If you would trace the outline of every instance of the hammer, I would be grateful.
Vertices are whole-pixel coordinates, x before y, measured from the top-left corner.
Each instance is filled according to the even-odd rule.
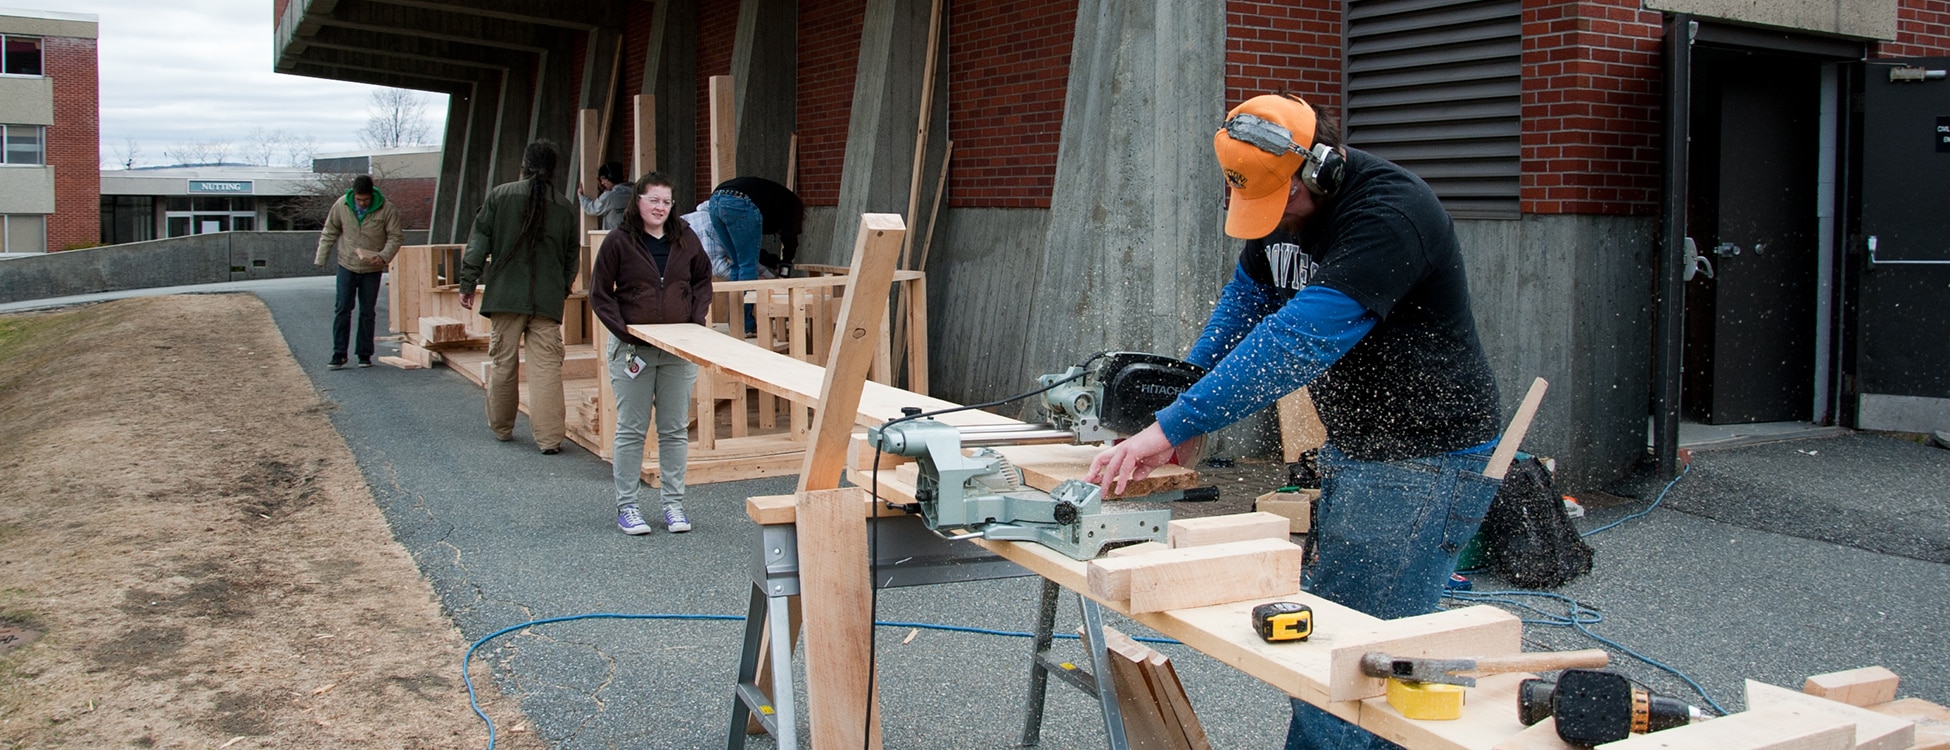
[[[1600,648],[1563,652],[1532,652],[1503,656],[1468,659],[1444,659],[1417,657],[1391,657],[1381,652],[1369,652],[1361,658],[1362,673],[1372,677],[1389,678],[1412,682],[1448,684],[1473,687],[1476,681],[1470,675],[1547,671],[1571,668],[1600,668],[1608,665],[1609,654]]]

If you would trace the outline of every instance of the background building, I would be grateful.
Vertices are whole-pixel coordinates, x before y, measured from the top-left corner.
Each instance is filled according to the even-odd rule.
[[[96,214],[99,183],[99,128],[97,40],[98,26],[95,15],[38,11],[0,10],[0,144],[0,253],[33,253],[92,246],[99,242]]]
[[[1198,331],[1239,249],[1220,232],[1222,186],[1210,138],[1229,105],[1261,92],[1293,91],[1342,117],[1350,144],[1404,163],[1436,187],[1463,235],[1479,321],[1510,412],[1533,376],[1553,383],[1526,448],[1558,458],[1561,481],[1574,488],[1598,485],[1631,469],[1652,448],[1670,470],[1680,423],[1780,422],[1905,430],[1950,428],[1950,347],[1916,347],[1913,332],[1950,329],[1950,212],[1927,209],[1950,181],[1949,87],[1950,9],[1942,0],[1815,0],[1790,4],[1718,0],[948,0],[938,24],[916,0],[613,0],[481,1],[273,0],[277,71],[449,94],[449,114],[431,232],[435,242],[458,239],[488,186],[514,179],[522,144],[539,137],[629,163],[636,131],[648,134],[652,166],[675,177],[685,207],[713,184],[711,78],[731,76],[718,139],[736,146],[730,172],[793,181],[813,208],[802,259],[842,263],[861,211],[902,213],[916,239],[915,264],[929,273],[932,384],[937,395],[968,404],[1022,391],[1035,378],[1108,348],[1181,353]],[[597,111],[590,142],[577,144],[577,110]],[[942,212],[928,210],[945,184]]]
[[[357,174],[373,175],[376,187],[400,210],[404,230],[428,229],[441,150],[435,146],[323,154],[314,158],[310,169],[233,165],[179,166],[100,171],[100,233],[104,245],[227,231],[318,230],[331,203],[344,194]]]

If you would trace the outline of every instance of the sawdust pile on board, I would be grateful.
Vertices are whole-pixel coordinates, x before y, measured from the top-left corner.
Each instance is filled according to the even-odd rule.
[[[458,668],[465,645],[404,550],[394,542],[323,402],[294,363],[262,302],[244,294],[133,299],[55,312],[0,316],[0,747],[444,748],[485,746],[486,729],[471,712]],[[501,719],[500,747],[541,747],[531,735],[508,732],[519,712],[476,667],[484,708]]]

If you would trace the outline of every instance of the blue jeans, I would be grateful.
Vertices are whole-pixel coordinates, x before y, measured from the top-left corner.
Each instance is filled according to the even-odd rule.
[[[731,265],[731,281],[756,279],[763,229],[763,215],[748,197],[719,192],[710,197],[708,210],[715,232],[723,243]]]
[[[1321,494],[1309,543],[1314,555],[1302,576],[1305,590],[1379,618],[1392,619],[1436,612],[1448,576],[1453,572],[1459,553],[1475,534],[1501,482],[1482,476],[1489,453],[1437,456],[1388,462],[1353,460],[1330,445],[1320,449]],[[1287,750],[1345,750],[1399,747],[1303,701],[1293,700],[1293,716],[1286,745]]]
[[[343,359],[348,351],[348,339],[355,300],[359,313],[355,354],[363,360],[372,357],[375,351],[375,334],[376,302],[383,272],[358,273],[338,265],[336,279],[336,296],[333,329],[333,358]]]

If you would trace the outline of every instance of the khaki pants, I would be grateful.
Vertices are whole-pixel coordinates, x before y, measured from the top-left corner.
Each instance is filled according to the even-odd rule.
[[[565,435],[565,403],[561,374],[564,351],[560,322],[541,317],[500,313],[492,316],[489,349],[491,365],[487,386],[486,410],[490,428],[499,440],[511,440],[518,407],[518,346],[525,346],[529,385],[530,425],[537,447],[545,450],[559,447]]]

